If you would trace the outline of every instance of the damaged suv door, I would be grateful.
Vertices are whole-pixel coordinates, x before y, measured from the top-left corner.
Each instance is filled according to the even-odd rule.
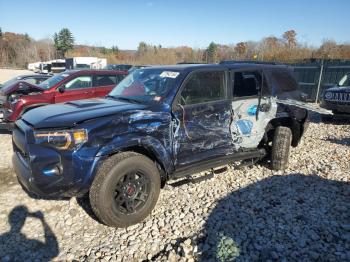
[[[183,83],[173,103],[173,113],[175,117],[174,144],[174,158],[175,170],[194,163],[232,152],[232,148],[230,132],[231,112],[231,102],[228,98],[227,81],[227,71],[214,71],[203,70],[192,72]]]
[[[263,137],[267,124],[275,117],[277,110],[277,105],[271,100],[273,99],[269,94],[268,84],[262,70],[254,70],[250,70],[238,71],[240,70],[231,71],[231,76],[232,82],[231,86],[233,90],[233,100],[232,104],[233,112],[233,119],[231,127],[231,131],[234,142],[235,149],[237,150],[241,148],[256,148]]]

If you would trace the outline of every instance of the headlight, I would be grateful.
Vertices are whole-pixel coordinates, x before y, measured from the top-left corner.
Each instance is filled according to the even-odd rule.
[[[11,104],[13,104],[17,103],[20,96],[16,94],[13,94],[9,96],[9,99],[8,99]]]
[[[87,130],[83,129],[78,129],[74,130],[70,130],[48,131],[42,131],[34,132],[35,139],[37,144],[47,144],[61,150],[74,149],[78,148],[80,146],[88,140],[88,137]]]
[[[331,98],[333,97],[332,92],[326,92],[324,96],[325,99],[329,100],[333,99]]]

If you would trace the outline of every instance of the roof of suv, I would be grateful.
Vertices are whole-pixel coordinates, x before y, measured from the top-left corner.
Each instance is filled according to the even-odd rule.
[[[20,80],[26,78],[36,78],[39,77],[37,78],[45,77],[43,78],[47,77],[47,78],[51,77],[50,75],[42,74],[30,74],[26,75],[21,75],[17,76],[17,79]]]
[[[280,65],[260,63],[247,63],[241,62],[243,63],[235,63],[213,64],[183,64],[171,65],[157,66],[153,66],[150,68],[157,69],[171,70],[182,71],[189,71],[199,69],[251,69],[255,68],[260,69],[278,69],[276,68],[285,69],[289,67],[286,65]]]
[[[75,69],[71,69],[73,70],[68,70],[64,71],[64,73],[73,74],[80,73],[82,74],[87,73],[110,74],[126,74],[129,72],[126,70],[113,70],[95,69],[81,69],[83,70]]]

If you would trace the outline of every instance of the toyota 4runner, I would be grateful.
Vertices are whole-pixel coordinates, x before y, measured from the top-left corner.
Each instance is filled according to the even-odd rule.
[[[296,147],[305,131],[308,113],[307,107],[300,102],[301,91],[287,66],[278,65],[226,62],[221,64],[160,66],[135,70],[119,83],[106,98],[75,101],[42,107],[29,111],[17,121],[13,132],[14,168],[20,183],[28,190],[36,194],[46,196],[81,196],[88,193],[92,208],[97,217],[104,223],[111,226],[124,227],[140,222],[152,211],[156,203],[162,186],[169,179],[185,176],[208,169],[239,161],[255,161],[267,159],[272,169],[279,170],[287,168],[290,146]]]

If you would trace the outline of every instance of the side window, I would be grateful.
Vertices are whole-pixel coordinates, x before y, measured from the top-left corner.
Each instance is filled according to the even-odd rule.
[[[180,103],[183,105],[195,104],[225,99],[225,75],[223,71],[213,71],[209,72],[199,72],[192,74],[186,84],[181,93],[180,99]]]
[[[117,80],[115,75],[97,75],[96,78],[96,82],[95,86],[106,86],[115,85],[117,84]]]
[[[32,78],[28,78],[30,79],[26,79],[25,82],[32,84],[36,84],[36,79]]]
[[[243,97],[258,96],[260,89],[262,93],[262,95],[268,95],[268,91],[267,82],[265,77],[266,76],[262,77],[262,72],[260,71],[245,71],[241,72],[234,72],[233,95],[235,97]]]
[[[65,84],[65,88],[69,90],[73,89],[88,88],[92,86],[91,77],[92,76],[79,76],[69,81]]]
[[[296,80],[292,75],[292,73],[286,70],[274,70],[276,71],[272,71],[272,76],[277,84],[278,92],[278,93],[285,92],[294,91],[298,89],[298,84]]]
[[[36,78],[36,84],[39,84],[46,80],[48,78]]]
[[[123,80],[126,76],[126,74],[118,74],[117,76],[116,74],[117,82],[118,83]]]

